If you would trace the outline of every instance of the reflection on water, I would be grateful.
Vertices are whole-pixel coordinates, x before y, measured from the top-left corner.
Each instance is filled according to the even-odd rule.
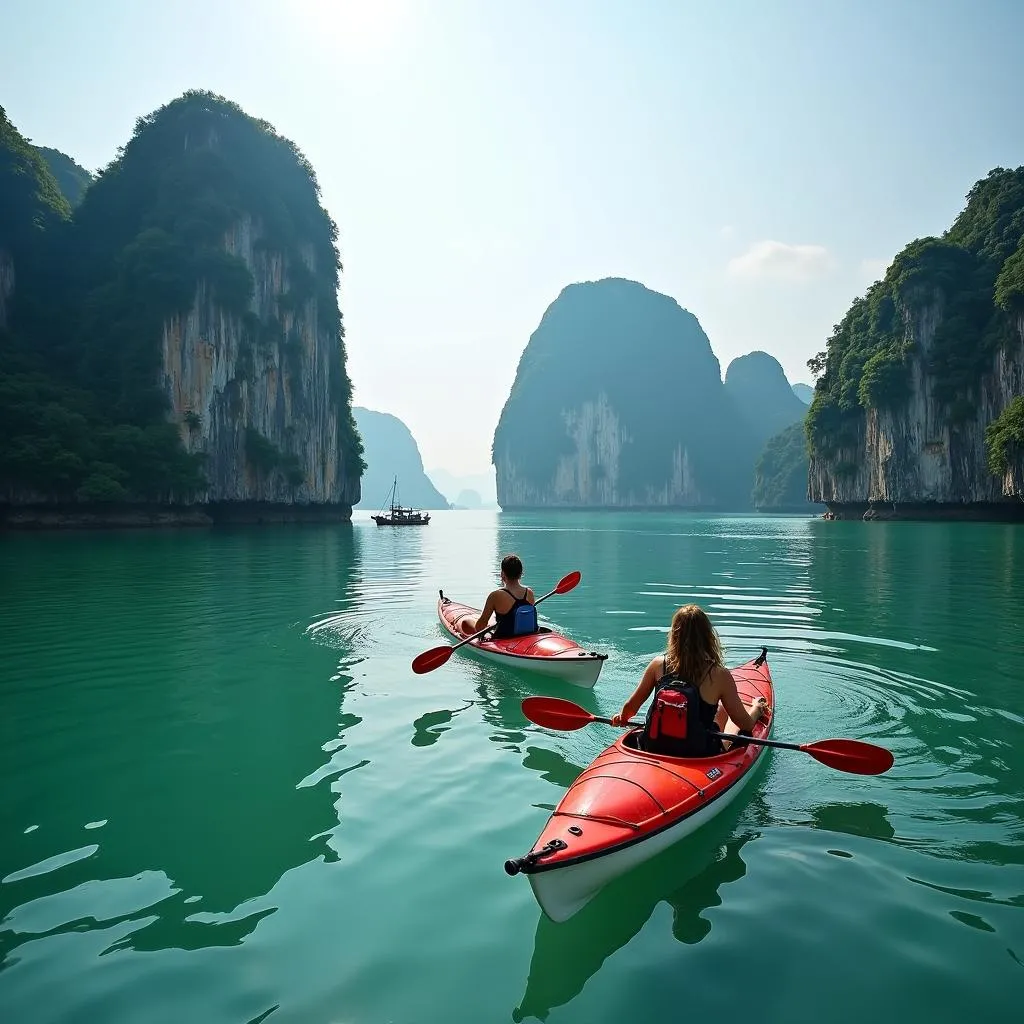
[[[46,825],[0,846],[0,956],[9,967],[19,946],[100,930],[112,939],[104,950],[196,949],[237,944],[277,908],[265,898],[285,872],[317,857],[334,857],[327,839],[338,824],[330,786],[310,783],[311,772],[337,779],[346,768],[338,736],[360,719],[338,715],[347,659],[327,650],[311,658],[300,624],[265,616],[260,591],[272,579],[279,601],[300,607],[333,602],[358,573],[359,540],[350,528],[307,534],[297,550],[289,537],[290,571],[286,579],[274,571],[265,535],[226,532],[212,549],[206,536],[167,536],[34,539],[40,561],[55,557],[65,569],[59,590],[26,579],[0,608],[0,624],[21,623],[5,685],[5,703],[17,723],[0,751],[3,778],[20,780],[4,797],[5,820],[44,821]],[[53,668],[52,685],[62,685],[60,702],[34,679],[28,654],[57,620],[78,646]],[[46,869],[30,875],[25,867],[52,857],[53,847],[73,843],[83,822],[101,820],[89,858],[59,865],[60,881]],[[75,799],[68,799],[63,759],[48,773],[38,765],[39,751],[62,747],[65,737],[90,755],[75,759]],[[331,742],[333,770],[324,771],[323,754]],[[87,613],[90,627],[82,631],[75,620]],[[332,667],[341,687],[325,684]]]
[[[415,746],[428,746],[436,742],[444,732],[448,731],[449,726],[453,718],[461,712],[467,710],[474,705],[474,701],[468,701],[461,707],[454,709],[441,709],[424,713],[413,721],[413,734],[411,742]]]
[[[643,928],[661,901],[672,907],[671,936],[681,943],[697,944],[711,932],[712,924],[703,913],[721,903],[720,887],[743,877],[746,869],[740,851],[758,834],[749,831],[729,839],[740,812],[731,809],[700,831],[608,886],[576,915],[560,925],[539,915],[526,989],[511,1018],[518,1022],[530,1017],[545,1020],[552,1008],[572,1001],[614,952],[629,943]]]

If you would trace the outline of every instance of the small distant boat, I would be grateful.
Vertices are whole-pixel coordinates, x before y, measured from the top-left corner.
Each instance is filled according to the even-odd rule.
[[[397,500],[397,476],[389,496],[390,504],[385,506],[375,515],[371,516],[378,526],[393,526],[428,525],[430,521],[429,513],[402,506]],[[385,514],[385,507],[389,509]]]

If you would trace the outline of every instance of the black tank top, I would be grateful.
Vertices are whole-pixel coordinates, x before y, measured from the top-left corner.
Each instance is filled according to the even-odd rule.
[[[524,587],[524,593],[522,598],[516,598],[508,589],[503,587],[502,591],[513,597],[514,603],[506,613],[500,613],[495,609],[496,627],[493,635],[495,639],[510,638],[515,635],[514,629],[515,613],[519,607],[532,604],[526,599],[527,591]]]
[[[708,669],[700,681],[694,683],[699,697],[699,710],[700,720],[707,729],[714,731],[715,727],[715,719],[718,709],[718,701],[711,705],[705,701],[700,693],[700,684],[706,680],[712,669]],[[668,681],[667,656],[663,656],[663,675],[656,685],[654,690]]]

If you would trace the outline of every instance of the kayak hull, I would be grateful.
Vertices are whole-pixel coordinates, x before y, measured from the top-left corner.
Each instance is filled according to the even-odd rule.
[[[515,668],[529,671],[591,689],[597,681],[607,655],[584,650],[578,643],[543,626],[539,633],[505,639],[494,640],[484,637],[465,644],[461,650],[471,649],[474,654],[485,660]],[[437,612],[441,625],[456,642],[465,638],[458,627],[465,618],[475,623],[481,610],[446,598],[443,594],[438,599]]]
[[[770,748],[752,744],[708,758],[686,759],[647,754],[634,746],[639,730],[632,730],[604,750],[566,791],[530,853],[524,858],[506,863],[508,873],[527,873],[534,896],[546,916],[558,923],[568,920],[598,894],[605,886],[701,828],[748,790]],[[754,661],[732,671],[745,704],[762,695],[773,708],[774,691],[767,663]],[[754,738],[770,738],[774,724],[771,712],[754,729]]]

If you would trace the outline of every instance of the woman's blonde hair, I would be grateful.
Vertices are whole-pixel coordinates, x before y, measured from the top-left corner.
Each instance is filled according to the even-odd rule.
[[[691,604],[679,608],[674,614],[670,629],[666,655],[666,668],[668,672],[683,680],[699,685],[710,669],[723,666],[723,655],[720,640],[708,616],[700,606]]]

